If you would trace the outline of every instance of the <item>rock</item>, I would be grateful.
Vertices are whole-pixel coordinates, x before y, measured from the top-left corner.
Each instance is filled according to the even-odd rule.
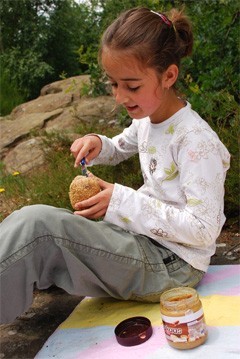
[[[30,114],[36,113],[51,112],[55,110],[60,108],[64,108],[70,106],[74,100],[74,96],[70,94],[60,93],[56,93],[58,94],[50,94],[45,96],[41,96],[36,99],[23,104],[18,106],[12,111],[11,115],[13,119]]]
[[[96,98],[84,98],[80,100],[75,109],[75,115],[80,119],[82,119],[86,121],[90,121],[94,118],[100,119],[103,117],[108,120],[112,118],[115,104],[115,102],[113,98],[109,96],[100,96]]]
[[[42,141],[40,137],[35,137],[37,138],[32,138],[20,143],[11,150],[6,156],[4,160],[6,171],[9,173],[13,173],[14,171],[18,171],[22,173],[25,173],[36,168],[40,166],[44,163],[44,153],[42,147]]]
[[[85,97],[80,100],[75,104],[67,108],[63,109],[61,115],[54,119],[52,119],[46,123],[46,131],[49,132],[55,130],[67,130],[68,132],[72,131],[74,127],[78,124],[82,122],[91,122],[94,120],[101,121],[101,118],[104,117],[104,121],[112,121],[113,113],[112,111],[114,106],[115,102],[112,97],[108,96],[100,96],[96,98],[91,98]]]
[[[28,113],[24,115],[21,114],[20,116],[15,118],[15,120],[8,120],[0,122],[1,141],[0,148],[0,153],[2,153],[6,148],[11,146],[17,143],[24,138],[29,135],[30,131],[36,129],[40,129],[44,127],[45,122],[56,117],[61,114],[63,110],[61,108],[55,110],[51,112],[41,113]]]
[[[76,118],[74,110],[72,106],[71,107],[65,108],[60,115],[55,118],[53,118],[46,122],[45,130],[48,133],[55,131],[63,131],[63,129],[65,133],[71,133],[79,122],[78,118]]]
[[[62,80],[54,82],[43,87],[40,92],[40,96],[43,96],[49,94],[55,94],[60,92],[69,93],[69,92],[74,93],[80,94],[81,88],[85,85],[89,85],[90,83],[90,79],[89,75],[79,75],[81,76],[72,77]]]
[[[102,96],[94,98],[81,97],[81,90],[82,86],[89,84],[89,75],[83,75],[69,78],[64,80],[54,82],[43,87],[39,97],[16,107],[10,115],[0,118],[0,131],[1,135],[0,156],[8,172],[18,171],[24,173],[42,165],[44,161],[44,155],[41,146],[41,131],[51,132],[54,131],[64,131],[70,138],[75,137],[74,128],[83,121],[89,122],[95,120],[99,121],[103,119],[106,121],[110,121],[114,119],[114,115],[113,111],[115,102],[113,98],[109,96]],[[36,137],[32,137],[34,132]]]

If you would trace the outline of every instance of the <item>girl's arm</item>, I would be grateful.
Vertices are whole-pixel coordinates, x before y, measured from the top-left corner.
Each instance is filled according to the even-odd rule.
[[[200,138],[196,140],[199,137],[190,135],[184,146],[178,150],[177,155],[178,169],[178,173],[177,177],[172,179],[169,185],[169,191],[173,191],[175,187],[179,189],[176,195],[176,204],[160,200],[161,196],[151,196],[141,192],[141,189],[137,191],[119,184],[115,184],[107,212],[104,219],[121,227],[127,230],[142,234],[152,238],[161,243],[172,242],[194,247],[203,248],[208,246],[215,241],[224,223],[225,219],[223,212],[224,184],[226,173],[229,166],[229,156],[228,152],[217,137],[210,136],[206,135],[205,142]],[[177,200],[179,193],[183,196],[181,201]]]
[[[111,139],[101,135],[95,134],[89,134],[79,138],[73,142],[70,149],[72,154],[75,158],[75,167],[79,166],[80,161],[85,157],[87,165],[98,164],[102,164],[115,165],[137,153],[138,152],[137,137],[137,130],[138,122],[133,120],[132,125],[124,130],[122,134],[116,136]],[[126,138],[126,142],[124,145],[120,140],[122,136]]]
[[[97,157],[91,162],[88,164],[98,164],[115,165],[129,158],[138,152],[138,140],[137,136],[139,121],[133,120],[132,124],[128,127],[120,134],[116,136],[111,139],[106,137],[107,136],[98,135],[102,143],[102,147],[101,151]],[[124,141],[121,139],[124,138]]]

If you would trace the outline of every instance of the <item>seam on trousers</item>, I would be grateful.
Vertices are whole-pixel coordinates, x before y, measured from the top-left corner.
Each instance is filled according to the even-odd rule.
[[[15,263],[29,254],[36,247],[41,243],[53,241],[57,245],[62,244],[63,247],[70,250],[72,248],[81,248],[81,250],[85,250],[86,254],[90,250],[92,254],[97,256],[101,256],[114,259],[118,261],[118,262],[123,261],[127,263],[131,261],[135,261],[137,263],[141,266],[146,264],[142,259],[137,258],[115,254],[108,251],[102,249],[98,249],[84,244],[80,244],[71,240],[57,236],[56,237],[52,235],[47,234],[36,238],[32,241],[25,245],[24,247],[20,248],[8,257],[3,260],[0,264],[0,268],[3,271],[11,265]],[[149,260],[148,263],[151,266],[156,266],[161,267],[160,263],[149,263]],[[158,269],[161,270],[161,268]]]
[[[156,250],[160,251],[163,263],[159,263],[159,266],[161,266],[162,270],[166,270],[169,274],[174,272],[189,264],[169,249],[164,247],[164,246],[155,241],[148,237],[144,236],[142,236],[148,239],[155,246]],[[151,269],[153,273],[154,272],[157,272],[151,263],[149,263],[147,256],[143,247],[138,239],[138,243],[142,251],[148,265],[147,270]],[[169,258],[172,257],[172,260],[165,264],[164,261],[165,259]]]
[[[144,259],[143,263],[145,263],[146,270],[153,272],[160,272],[161,270],[165,270],[165,265],[162,263],[150,263],[146,253],[143,246],[142,245],[140,241],[140,240],[137,239],[137,242],[142,252]]]

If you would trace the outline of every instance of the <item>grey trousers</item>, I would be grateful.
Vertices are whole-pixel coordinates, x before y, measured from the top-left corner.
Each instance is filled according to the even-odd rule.
[[[158,302],[161,292],[172,287],[183,286],[196,286],[204,273],[192,267],[173,253],[147,237],[127,232],[116,226],[103,221],[93,221],[74,215],[67,210],[44,205],[36,205],[26,207],[14,212],[3,221],[0,226],[0,288],[1,292],[0,323],[9,323],[28,309],[32,302],[34,284],[40,289],[46,289],[52,285],[56,285],[71,294],[82,296],[104,297],[111,296],[118,299]]]

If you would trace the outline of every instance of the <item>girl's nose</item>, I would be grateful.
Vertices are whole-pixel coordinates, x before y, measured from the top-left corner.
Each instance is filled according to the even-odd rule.
[[[120,91],[117,90],[114,95],[115,95],[115,99],[116,101],[119,105],[127,103],[128,99],[128,98],[124,92]]]

